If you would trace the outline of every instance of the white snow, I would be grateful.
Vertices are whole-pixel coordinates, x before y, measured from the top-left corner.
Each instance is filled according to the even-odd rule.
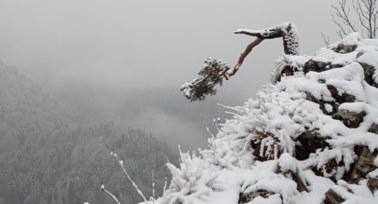
[[[217,135],[208,140],[209,147],[204,150],[199,150],[197,154],[181,153],[181,163],[179,167],[167,164],[172,174],[172,180],[168,189],[162,197],[153,202],[157,204],[238,204],[240,193],[247,193],[263,190],[273,193],[266,198],[257,197],[247,204],[268,203],[290,203],[297,204],[304,203],[317,204],[322,203],[325,197],[325,192],[331,189],[337,193],[348,203],[378,203],[378,193],[372,193],[367,186],[367,179],[378,176],[378,170],[371,172],[367,177],[356,184],[349,184],[342,180],[342,176],[349,170],[356,157],[353,147],[357,145],[367,145],[371,151],[378,149],[378,135],[367,132],[370,125],[378,120],[378,89],[364,82],[364,71],[359,63],[363,61],[378,68],[378,40],[362,40],[359,34],[354,33],[342,40],[318,51],[312,59],[343,66],[318,73],[310,72],[305,75],[301,70],[293,76],[285,77],[275,84],[268,84],[259,91],[254,99],[249,99],[243,106],[227,108],[233,114],[233,118],[220,125],[220,129]],[[318,104],[306,99],[307,93],[320,100],[337,103],[326,86],[331,85],[337,89],[339,95],[346,93],[356,97],[356,102],[343,104],[338,108],[356,112],[366,111],[366,115],[358,128],[348,128],[342,122],[323,113]],[[306,130],[316,130],[322,137],[326,137],[330,146],[311,154],[308,159],[301,161],[294,157],[296,140],[299,134]],[[304,56],[282,56],[279,62],[294,65],[301,68],[310,57]],[[300,178],[306,185],[308,191],[299,192],[295,181],[284,172],[297,173]],[[333,50],[339,43],[346,45],[358,45],[357,49],[349,53],[337,53]],[[342,164],[332,171],[327,171],[326,164],[332,159]],[[252,149],[251,145],[257,142],[261,142],[260,149]],[[333,107],[329,104],[325,106],[326,112],[333,112]],[[314,169],[318,169],[324,176],[315,175]],[[270,158],[261,162],[257,157]],[[374,159],[374,165],[378,167],[378,159]],[[337,183],[330,179],[332,177],[336,178]],[[358,52],[365,53],[359,56]]]

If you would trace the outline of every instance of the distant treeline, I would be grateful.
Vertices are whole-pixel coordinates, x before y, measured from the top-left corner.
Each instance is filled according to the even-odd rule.
[[[104,184],[125,204],[134,204],[141,200],[133,187],[126,179],[115,158],[111,156],[109,152],[116,152],[124,162],[126,169],[146,196],[151,196],[152,189],[152,171],[155,175],[155,185],[156,197],[161,195],[165,177],[170,177],[165,165],[168,157],[171,161],[176,161],[177,157],[166,145],[141,130],[130,129],[124,130],[117,127],[111,122],[101,122],[94,124],[87,124],[76,119],[74,113],[25,77],[13,68],[0,63],[0,204],[16,203],[21,204],[46,204],[77,203],[89,202],[93,204],[114,203],[111,199],[101,191],[100,186]]]

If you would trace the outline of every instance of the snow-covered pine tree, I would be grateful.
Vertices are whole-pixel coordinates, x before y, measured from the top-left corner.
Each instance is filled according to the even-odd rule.
[[[259,45],[263,40],[283,37],[284,53],[287,55],[297,55],[299,52],[299,43],[296,26],[292,23],[282,23],[282,24],[262,30],[258,30],[240,29],[235,32],[235,34],[243,34],[255,37],[257,38],[249,44],[239,58],[237,63],[233,69],[232,69],[225,63],[223,61],[210,58],[206,59],[202,68],[195,79],[190,82],[185,82],[180,89],[184,94],[185,97],[191,101],[200,101],[205,99],[206,95],[213,95],[217,93],[215,87],[217,84],[222,85],[223,79],[228,79],[236,73],[241,66],[245,59],[255,46]]]
[[[209,58],[205,60],[203,67],[200,70],[196,78],[191,81],[190,83],[186,82],[181,86],[180,90],[184,93],[185,97],[191,101],[200,101],[205,99],[206,95],[213,95],[217,93],[215,87],[217,84],[222,85],[224,77],[225,72],[230,69],[228,65],[224,62],[216,59]]]

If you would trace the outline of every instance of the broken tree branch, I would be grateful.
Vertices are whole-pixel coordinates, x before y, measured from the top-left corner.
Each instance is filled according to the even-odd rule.
[[[258,37],[248,45],[245,50],[241,55],[237,63],[233,69],[228,71],[228,76],[233,76],[238,70],[241,66],[245,59],[252,50],[255,47],[261,43],[265,39],[270,39],[282,37],[283,39],[284,50],[285,54],[290,55],[297,55],[299,52],[299,43],[296,26],[292,23],[284,23],[277,26],[263,30],[258,30],[240,29],[235,32],[235,34],[242,34],[250,36]]]

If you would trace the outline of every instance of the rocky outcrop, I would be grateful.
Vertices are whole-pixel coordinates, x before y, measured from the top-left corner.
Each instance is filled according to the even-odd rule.
[[[303,68],[303,72],[306,73],[307,73],[311,71],[317,72],[321,72],[327,70],[331,68],[331,63],[329,62],[316,61],[313,59],[311,59],[307,62],[306,62]]]
[[[367,183],[368,188],[372,191],[370,192],[374,192],[378,190],[378,177],[374,177],[374,178],[369,179]]]
[[[370,152],[370,150],[365,146],[357,146],[354,148],[354,152],[358,155],[358,157],[353,164],[350,171],[345,175],[343,179],[348,182],[351,183],[357,183],[361,180],[366,178],[367,174],[377,168],[374,164],[374,159],[376,158],[377,154],[376,152]]]
[[[329,145],[326,141],[327,139],[331,139],[329,137],[325,137],[321,136],[318,132],[312,131],[305,131],[298,136],[295,148],[295,157],[299,160],[303,160],[308,159],[310,154],[317,152],[315,151],[319,149],[321,150],[329,146]]]
[[[305,95],[306,100],[316,103],[323,114],[328,115],[334,120],[340,120],[347,128],[354,129],[359,128],[367,114],[366,110],[350,110],[339,107],[343,104],[351,104],[361,102],[361,98],[358,98],[358,92],[348,90],[347,85],[353,80],[349,77],[342,83],[335,83],[335,79],[331,78],[328,79],[320,77],[316,82],[324,85],[329,94],[326,93],[319,95],[310,91],[302,91]],[[373,164],[377,154],[376,150],[372,152],[366,145],[356,145],[353,150],[354,160],[351,164],[344,162],[344,158],[329,157],[328,161],[324,162],[319,167],[319,164],[311,166],[313,172],[317,175],[323,177],[328,177],[336,183],[341,178],[348,183],[353,184],[357,184],[362,180],[367,180],[368,188],[373,192],[378,190],[378,177],[370,178],[366,175],[378,168]],[[294,157],[300,161],[305,161],[310,159],[311,155],[314,157],[325,149],[330,150],[334,148],[331,141],[336,139],[331,136],[324,135],[315,129],[310,130],[306,129],[295,137]],[[363,71],[363,79],[369,86],[378,87],[378,83],[375,80],[376,67],[364,57],[366,51],[362,52],[359,49],[359,39],[352,41],[348,40],[337,43],[329,47],[330,50],[336,53],[335,56],[349,55],[356,58]],[[305,75],[314,76],[313,72],[320,74],[315,76],[323,76],[322,73],[336,69],[342,70],[346,65],[354,61],[338,61],[332,58],[314,56],[306,62],[302,68],[293,68],[293,66],[287,66],[282,69],[281,74],[278,81],[281,81],[282,77],[289,77],[302,70]],[[290,178],[297,183],[297,188],[298,192],[307,191],[307,186],[306,182],[299,178],[298,174],[292,171],[284,172],[278,172]],[[324,204],[337,204],[346,201],[340,195],[330,188],[325,194]],[[372,122],[367,131],[378,135],[378,123]],[[250,146],[254,149],[258,149],[265,148],[256,140],[254,144]],[[272,159],[274,157],[262,157],[254,153],[257,158],[262,161]],[[280,144],[280,140],[276,139],[275,144]],[[273,133],[269,133],[270,137],[275,138]],[[361,82],[359,86],[363,86]],[[284,153],[280,150],[280,154]]]
[[[364,80],[370,85],[376,87],[378,87],[378,83],[376,82],[375,81],[373,76],[374,76],[375,71],[375,67],[371,65],[370,65],[362,62],[358,63],[361,65],[364,70]]]
[[[356,101],[356,97],[355,96],[350,94],[346,92],[339,93],[339,92],[335,86],[331,85],[327,85],[327,89],[330,91],[331,95],[338,104],[347,103],[351,103]]]
[[[332,47],[334,48],[331,48],[334,52],[339,53],[345,54],[346,53],[350,53],[354,51],[355,51],[358,46],[357,44],[350,44],[338,43],[337,46]]]
[[[344,124],[346,126],[350,128],[357,128],[363,120],[363,119],[366,114],[367,113],[363,111],[361,112],[354,112],[346,110],[338,110],[336,114],[332,115],[334,119],[342,121]]]
[[[254,154],[256,160],[263,161],[274,159],[279,157],[284,151],[282,147],[277,139],[273,137],[273,134],[268,132],[257,132],[258,137],[251,141],[251,147],[254,151],[253,152],[253,156]],[[267,149],[266,145],[266,142],[269,142],[271,145]]]
[[[378,203],[378,158],[378,92],[376,78],[376,69],[378,69],[378,40],[364,40],[357,34],[351,34],[344,39],[319,50],[314,56],[283,56],[278,62],[279,66],[275,73],[273,83],[266,86],[257,93],[256,98],[248,101],[244,106],[232,108],[234,118],[226,122],[216,137],[209,139],[210,149],[201,151],[203,167],[219,174],[220,183],[226,183],[221,190],[235,199],[226,203],[289,203],[298,204],[306,202],[307,195],[311,195],[312,203],[336,204],[343,203]],[[198,190],[197,167],[188,161],[184,161],[180,172],[176,174],[174,181],[179,183],[186,180],[191,181],[186,185]],[[220,195],[201,191],[187,195],[187,189],[172,189],[173,198],[190,197],[191,199],[201,193],[205,199],[197,203],[220,203],[214,197]],[[194,169],[185,175],[185,170],[190,167]],[[203,181],[211,180],[212,185],[215,181],[205,177]],[[192,181],[189,176],[196,177]]]
[[[368,132],[375,133],[373,134],[378,134],[378,123],[375,123],[375,122],[371,124],[368,130]]]
[[[260,189],[249,193],[240,193],[239,198],[239,204],[242,204],[250,202],[257,197],[267,198],[275,193],[267,191],[267,190]]]
[[[346,200],[344,199],[331,189],[329,190],[325,193],[325,201],[324,199],[323,204],[340,204]]]

